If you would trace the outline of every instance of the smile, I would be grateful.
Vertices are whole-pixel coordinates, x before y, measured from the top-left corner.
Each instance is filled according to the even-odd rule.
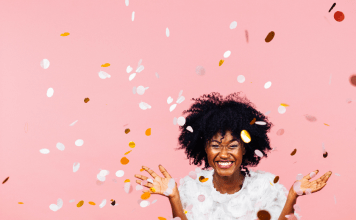
[[[217,162],[219,168],[224,169],[230,168],[233,164],[233,162],[231,161],[227,162]]]

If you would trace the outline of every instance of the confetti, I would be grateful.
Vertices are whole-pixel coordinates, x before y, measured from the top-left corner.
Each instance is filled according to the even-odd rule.
[[[277,176],[275,177],[273,182],[276,184],[279,180],[279,176]]]
[[[303,179],[303,175],[302,174],[298,174],[296,177],[296,180],[300,180]]]
[[[295,155],[297,151],[297,149],[293,149],[295,150],[291,153],[291,156]]]
[[[129,160],[125,157],[124,157],[120,160],[121,164],[125,165],[129,163]]]
[[[138,86],[137,89],[137,94],[142,95],[145,93],[145,88],[142,86]]]
[[[249,131],[243,130],[242,130],[240,135],[242,139],[245,143],[249,143],[251,141],[251,137],[249,133],[247,132]]]
[[[84,203],[84,201],[82,199],[77,205],[77,207],[82,207]]]
[[[44,69],[47,69],[49,67],[50,63],[48,59],[44,59],[40,62],[40,66]]]
[[[139,170],[141,171],[141,172],[145,170],[143,168]]]
[[[272,186],[274,185],[270,182],[270,183]]]
[[[219,62],[219,66],[221,66],[224,62],[224,60],[220,60]]]
[[[177,104],[174,104],[170,106],[170,112],[171,112],[176,108]]]
[[[73,172],[77,172],[79,169],[80,165],[79,161],[78,163],[74,163],[73,166]]]
[[[309,175],[311,179],[312,178],[316,176],[316,173],[315,172],[311,172]]]
[[[204,182],[208,181],[209,178],[204,178],[202,175],[199,179],[199,181],[203,183]],[[200,178],[203,177],[202,179]]]
[[[57,200],[57,205],[59,209],[62,208],[63,204],[63,200],[60,198],[58,199]]]
[[[75,145],[78,146],[82,146],[84,142],[82,139],[79,139],[75,141]]]
[[[269,43],[268,42],[272,41],[273,37],[274,39],[275,34],[276,33],[272,31],[266,36],[265,41],[265,42]]]
[[[255,124],[260,125],[266,125],[267,123],[263,121],[256,121]]]
[[[279,129],[276,134],[280,136],[284,134],[284,129]]]
[[[204,202],[205,200],[205,196],[204,195],[200,195],[199,194],[198,199],[200,202]]]
[[[124,190],[126,193],[130,193],[130,191],[132,187],[131,188],[131,183],[130,182],[126,182],[124,185]]]
[[[56,204],[52,204],[48,207],[53,211],[55,211],[59,210],[58,206]]]
[[[349,82],[350,80],[351,85],[356,86],[356,75],[354,75],[350,76]]]
[[[150,201],[144,200],[140,202],[140,206],[144,208],[145,207],[149,206],[150,203],[148,202]]]
[[[290,106],[289,105],[284,103],[282,103],[279,105],[286,107]]]
[[[235,29],[237,27],[237,23],[238,22],[234,21],[230,24],[230,29]]]
[[[112,201],[111,204],[113,206],[115,206],[116,202],[115,200],[110,200]]]
[[[135,12],[133,10],[132,15],[132,21],[134,21],[135,16]]]
[[[106,179],[106,177],[101,175],[100,174],[99,172],[97,175],[97,179],[102,182],[104,182]],[[97,182],[98,185],[100,185],[102,184]]]
[[[193,133],[193,128],[190,126],[189,125],[186,129],[191,132]]]
[[[2,183],[2,184],[6,183],[9,179],[9,177],[7,177]]]
[[[159,74],[156,72],[155,74],[157,78],[159,78]]]
[[[331,84],[331,80],[332,74],[330,74],[329,85]]]
[[[325,123],[324,124],[324,125],[329,126],[331,126]]]
[[[79,120],[74,121],[72,124],[69,125],[72,126]]]
[[[145,132],[146,136],[150,136],[151,134],[151,128],[148,128]]]
[[[149,178],[146,180],[151,183],[153,183],[153,180]]]
[[[167,26],[166,31],[166,36],[169,37],[170,36],[170,32]]]
[[[280,105],[278,108],[278,112],[281,114],[284,114],[286,112],[286,108],[285,107]]]
[[[263,157],[263,153],[259,150],[257,149],[254,151],[257,156],[262,157]]]
[[[142,110],[151,109],[151,106],[148,104],[144,102],[140,102],[139,105],[139,106]]]
[[[125,155],[129,154],[132,150],[129,151],[124,154]]]
[[[296,204],[294,204],[293,207],[294,209],[300,212],[301,211],[300,207]]]
[[[177,119],[178,118],[174,117],[173,122],[174,125],[176,125],[177,121]]]
[[[130,143],[129,141],[129,146],[130,148],[134,148],[135,146],[135,142],[131,141]]]
[[[225,57],[223,58],[227,58],[231,55],[231,51],[226,51],[223,56]]]
[[[132,73],[131,75],[130,73],[129,80],[130,81],[135,78],[136,74],[137,73]]]
[[[71,34],[69,32],[65,32],[60,35],[61,36],[67,36]]]
[[[137,88],[135,87],[134,86],[132,91],[134,95],[135,93],[136,95],[136,92]]]
[[[106,64],[102,64],[101,67],[109,67],[110,65],[110,63],[104,63]]]
[[[334,194],[334,200],[336,205],[336,196]]]
[[[25,204],[22,202],[18,202],[18,204]]]
[[[69,201],[70,203],[75,202],[75,199],[73,199]]]
[[[304,115],[306,119],[307,120],[311,122],[313,122],[317,121],[316,117],[309,115]]]
[[[306,195],[309,195],[313,193],[310,191],[313,191],[309,188],[307,188],[305,191]]]
[[[193,178],[191,179],[196,179],[197,177],[197,175],[195,171],[191,171],[189,174],[189,177]]]
[[[267,111],[265,114],[266,116],[270,114],[271,112],[272,111]]]
[[[125,5],[128,6],[129,6],[129,0],[125,0]]]
[[[89,98],[85,98],[84,101],[86,103],[87,103],[91,100]]]
[[[246,29],[245,32],[246,41],[248,44],[249,39],[248,32]]]
[[[158,217],[159,220],[168,220],[166,218],[162,217]]]
[[[40,153],[44,154],[48,154],[50,151],[47,149],[42,149],[41,148]]]
[[[125,128],[125,134],[128,134],[130,131],[131,130],[127,128],[126,130]]]
[[[109,171],[107,170],[102,170],[99,172],[100,176],[104,177],[109,174]]]
[[[197,75],[202,75],[200,76],[205,75],[205,68],[202,66],[197,66],[195,70],[195,71]]]
[[[104,199],[99,206],[101,208],[103,208],[106,204],[106,199]]]
[[[237,80],[240,84],[241,83],[245,82],[245,77],[243,75],[239,75],[237,78]]]
[[[95,203],[91,201],[88,203],[91,205],[95,205]]]
[[[323,155],[324,159],[325,158],[328,156],[328,152],[325,152]]]
[[[271,216],[269,212],[265,210],[260,210],[259,212],[258,210],[257,216],[259,220],[270,220],[271,218]]]
[[[54,93],[54,89],[53,88],[49,88],[47,91],[47,95],[48,97],[52,97]]]
[[[155,204],[153,203],[157,202],[157,200],[153,200],[151,204]]]
[[[107,73],[103,71],[100,71],[98,74],[101,79],[104,79],[112,77],[110,76],[112,75],[110,75]]]
[[[136,185],[136,191],[144,189],[142,188],[144,187],[140,185]]]
[[[170,95],[167,99],[167,104],[171,104],[173,101],[173,99]]]
[[[124,171],[123,170],[119,170],[116,172],[116,176],[119,177],[123,177],[124,175]]]
[[[183,126],[184,126],[184,125],[186,121],[186,119],[182,116],[178,118],[177,121],[178,125]]]
[[[139,65],[137,69],[136,70],[137,74],[138,73],[144,70],[144,66],[143,65]]]
[[[126,72],[129,73],[134,69],[130,66],[129,65],[126,69]]]
[[[177,100],[176,103],[180,104],[181,103],[185,100],[185,97],[184,96],[180,96]]]
[[[343,21],[345,17],[346,16],[342,13],[344,12],[338,11],[337,10],[334,14],[334,19],[339,22]]]
[[[146,199],[150,198],[151,195],[150,192],[146,192],[142,194],[141,197],[142,200],[148,200]]]
[[[269,81],[265,83],[264,88],[266,89],[270,88],[272,83],[270,82],[272,81]]]
[[[63,144],[59,142],[56,144],[57,149],[61,150],[62,152],[65,148],[64,144]]]

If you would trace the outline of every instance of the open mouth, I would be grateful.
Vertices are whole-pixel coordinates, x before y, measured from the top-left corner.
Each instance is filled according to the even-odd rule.
[[[218,161],[220,162],[216,162],[219,168],[225,169],[230,168],[233,164],[235,162],[231,161],[222,162]]]

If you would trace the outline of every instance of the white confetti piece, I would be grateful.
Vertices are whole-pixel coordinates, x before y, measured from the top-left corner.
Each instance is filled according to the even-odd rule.
[[[180,98],[183,92],[183,90],[181,90],[178,95],[178,100],[179,98],[179,96]]]
[[[131,183],[130,182],[126,182],[124,185],[124,191],[127,193],[129,193],[131,185]]]
[[[177,104],[174,104],[170,106],[170,112],[171,112],[176,108]]]
[[[260,150],[256,149],[255,152],[256,155],[260,157],[263,157],[263,154]]]
[[[135,78],[136,74],[137,73],[132,73],[131,75],[130,73],[129,80],[130,81]]]
[[[191,132],[193,133],[193,128],[190,126],[189,125],[186,129]]]
[[[69,201],[70,203],[75,202],[75,199],[73,199]]]
[[[58,206],[56,204],[52,204],[48,207],[53,211],[55,211],[59,210]]]
[[[305,191],[306,195],[308,195],[312,194],[312,190],[309,188],[308,187]]]
[[[300,205],[294,204],[293,207],[294,209],[300,212],[301,210],[299,206]]]
[[[137,89],[137,94],[142,95],[145,93],[145,88],[142,86],[138,86]]]
[[[107,170],[101,170],[99,173],[100,176],[104,176],[104,177],[108,175],[109,173],[109,171]]]
[[[175,182],[174,178],[172,178],[169,180],[168,187],[169,189],[173,189],[176,183]]]
[[[155,74],[157,78],[159,78],[159,74],[156,72]]]
[[[72,126],[77,122],[79,121],[77,120],[75,121],[71,124],[69,125]]]
[[[181,118],[180,116],[177,120],[178,125],[183,126],[185,124],[186,120],[185,118],[181,116]]]
[[[136,70],[137,74],[138,73],[144,70],[144,66],[142,65],[140,65]]]
[[[267,111],[265,114],[265,116],[269,115],[271,112],[272,111]]]
[[[270,82],[272,81],[267,81],[269,82],[265,83],[264,88],[266,89],[270,88],[272,83]]]
[[[139,105],[139,107],[143,110],[150,109],[151,107],[151,106],[144,102],[140,102]]]
[[[293,185],[293,188],[295,192],[301,191],[300,190],[301,182],[300,181],[296,181]]]
[[[79,139],[75,141],[75,145],[78,146],[82,146],[84,142],[82,139]]]
[[[227,58],[231,55],[231,51],[226,51],[223,56],[225,57],[223,58]]]
[[[99,206],[101,208],[103,208],[106,204],[106,199],[104,199]]]
[[[151,204],[155,204],[153,203],[157,202],[157,200],[153,200]]]
[[[124,175],[124,171],[123,170],[119,170],[116,172],[116,176],[119,177],[123,177]]]
[[[47,95],[48,97],[52,97],[54,93],[54,89],[53,88],[49,88],[47,91]]]
[[[125,5],[128,6],[129,6],[129,0],[125,0]]]
[[[340,176],[340,174],[336,173],[335,174],[336,176]]]
[[[169,37],[170,33],[169,29],[168,28],[167,26],[166,31],[166,36]]]
[[[62,208],[63,205],[63,201],[60,197],[57,201],[57,205],[59,209]]]
[[[44,59],[40,62],[40,66],[44,69],[47,69],[49,67],[50,63],[48,59]]]
[[[237,78],[237,80],[240,84],[241,83],[245,82],[245,77],[243,75],[239,75]]]
[[[48,154],[50,151],[47,149],[42,149],[41,148],[40,153],[44,154]]]
[[[263,121],[256,121],[255,124],[260,125],[266,125],[267,123]]]
[[[230,29],[235,29],[237,27],[237,23],[238,22],[234,21],[230,24]]]
[[[134,69],[130,66],[129,65],[126,69],[126,72],[129,73]]]
[[[171,104],[173,101],[173,99],[170,95],[167,99],[167,104]]]
[[[201,168],[197,167],[195,170],[196,173],[200,173],[201,172]]]
[[[280,114],[284,114],[286,111],[286,107],[281,105],[278,107],[278,111]]]
[[[132,15],[132,21],[134,21],[135,16],[135,12],[133,10]]]
[[[145,200],[144,200],[140,202],[140,206],[144,208],[145,207],[149,206],[149,201]]]
[[[315,172],[311,172],[309,176],[311,177],[309,178],[312,178],[316,176],[316,173]]]
[[[136,87],[133,87],[133,94],[136,94],[136,89],[137,91]]]
[[[177,100],[176,103],[180,104],[181,103],[185,100],[185,97],[184,96],[180,96]]]
[[[300,180],[304,177],[303,176],[302,174],[298,174],[296,177],[296,180]]]
[[[184,183],[184,179],[182,177],[179,182],[180,182],[180,185],[183,185]]]
[[[324,143],[322,143],[322,146],[323,154],[327,153],[326,152]]]
[[[73,172],[77,172],[78,171],[80,167],[80,163],[78,162],[79,163],[74,163],[73,166]]]
[[[205,200],[205,196],[204,195],[200,195],[199,194],[198,199],[200,202],[204,202]]]
[[[99,172],[97,175],[97,179],[102,182],[103,182],[107,179],[106,178],[105,176],[101,176]]]
[[[63,144],[59,142],[56,144],[57,149],[61,150],[62,152],[65,148],[64,144]]]
[[[336,196],[334,194],[334,200],[336,205]]]
[[[205,68],[202,66],[197,66],[195,71],[197,75],[205,75]]]
[[[140,185],[136,185],[136,190],[139,191],[137,190],[142,190],[143,188],[144,187]]]
[[[112,77],[110,76],[112,75],[110,75],[107,73],[103,71],[100,71],[98,74],[101,79],[104,79]]]
[[[332,74],[330,74],[329,85],[331,84],[331,80]]]
[[[153,183],[153,180],[149,178],[148,177],[147,182]]]

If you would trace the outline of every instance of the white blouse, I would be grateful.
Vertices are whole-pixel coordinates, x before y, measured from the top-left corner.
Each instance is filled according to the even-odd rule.
[[[196,179],[192,179],[189,175],[183,178],[183,184],[178,187],[180,198],[185,211],[188,207],[188,206],[193,205],[192,209],[186,213],[188,220],[252,220],[257,219],[257,212],[260,210],[265,210],[269,212],[271,216],[271,220],[278,220],[287,199],[288,191],[283,185],[278,183],[274,184],[273,181],[276,175],[262,171],[255,171],[250,170],[250,177],[246,175],[242,188],[237,192],[233,194],[222,194],[215,189],[212,182],[214,170],[202,170],[198,174]],[[201,175],[208,179],[205,183],[198,180]],[[295,212],[294,214],[298,220],[300,219],[299,215]],[[205,201],[201,199],[205,197]]]

